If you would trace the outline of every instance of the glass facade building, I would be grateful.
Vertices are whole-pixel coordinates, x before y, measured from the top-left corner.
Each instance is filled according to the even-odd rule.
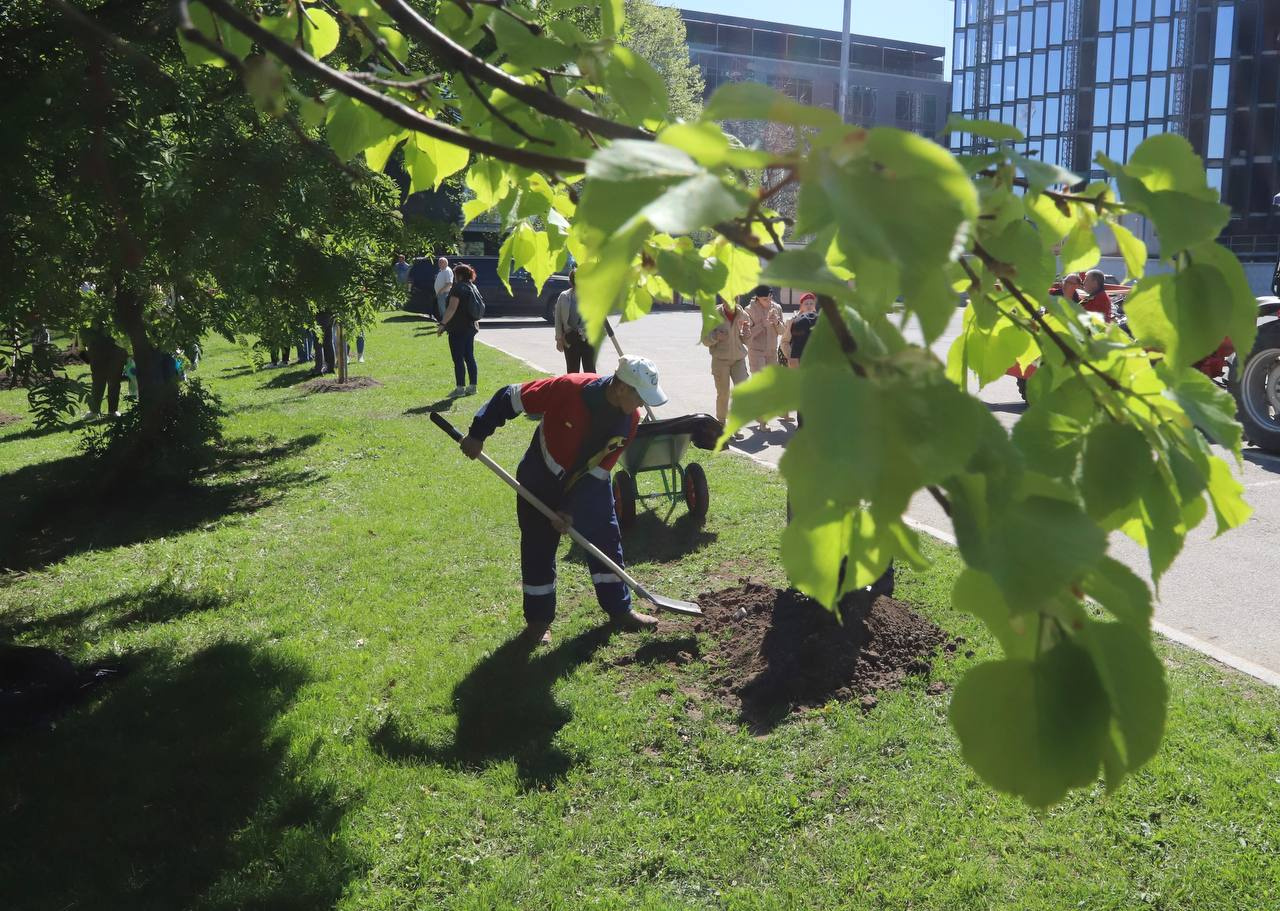
[[[707,98],[723,82],[750,81],[766,83],[801,102],[836,110],[840,70],[841,32],[681,9],[692,61],[702,71]],[[886,125],[912,130],[931,137],[940,136],[948,113],[949,88],[945,80],[944,47],[851,35],[847,120],[867,126]]]
[[[1184,135],[1205,160],[1209,178],[1232,209],[1232,219],[1222,239],[1244,258],[1273,259],[1280,253],[1280,218],[1271,202],[1280,187],[1280,0],[956,0],[951,109],[966,116],[1015,124],[1026,136],[1025,151],[1097,180],[1106,176],[1093,162],[1098,151],[1123,162],[1145,137],[1167,131]],[[981,151],[982,139],[957,133],[950,141],[953,151]]]

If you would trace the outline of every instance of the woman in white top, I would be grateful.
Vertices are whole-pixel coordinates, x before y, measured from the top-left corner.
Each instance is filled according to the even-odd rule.
[[[584,320],[580,316],[576,288],[576,267],[569,272],[570,288],[560,294],[555,304],[554,317],[557,350],[563,352],[566,360],[566,373],[596,373],[596,351],[589,341]]]

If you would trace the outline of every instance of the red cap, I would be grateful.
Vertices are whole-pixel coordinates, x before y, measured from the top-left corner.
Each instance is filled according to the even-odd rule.
[[[817,298],[816,294],[810,292],[806,292],[801,295],[798,303],[803,304],[807,300],[812,299],[816,304]]]

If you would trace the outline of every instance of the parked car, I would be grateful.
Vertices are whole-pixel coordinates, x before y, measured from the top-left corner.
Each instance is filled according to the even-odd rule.
[[[538,315],[551,323],[555,301],[560,293],[569,287],[567,274],[552,274],[540,289],[525,268],[513,269],[510,274],[510,293],[499,278],[498,267],[499,257],[494,256],[449,257],[450,263],[453,267],[464,262],[476,271],[476,285],[485,301],[487,316],[505,316]],[[435,267],[431,271],[431,279],[434,284]]]

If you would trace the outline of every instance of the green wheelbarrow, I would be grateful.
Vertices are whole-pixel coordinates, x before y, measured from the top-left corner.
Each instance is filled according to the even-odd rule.
[[[635,440],[622,452],[620,468],[614,472],[612,482],[616,513],[622,529],[630,527],[636,519],[638,506],[642,501],[662,501],[671,504],[668,517],[682,499],[686,504],[690,515],[700,520],[708,513],[709,491],[705,470],[696,462],[682,463],[691,443],[699,449],[713,450],[723,429],[719,421],[709,415],[696,414],[661,420],[646,420],[638,425]],[[646,473],[659,475],[662,490],[641,494],[637,484],[639,476]]]

